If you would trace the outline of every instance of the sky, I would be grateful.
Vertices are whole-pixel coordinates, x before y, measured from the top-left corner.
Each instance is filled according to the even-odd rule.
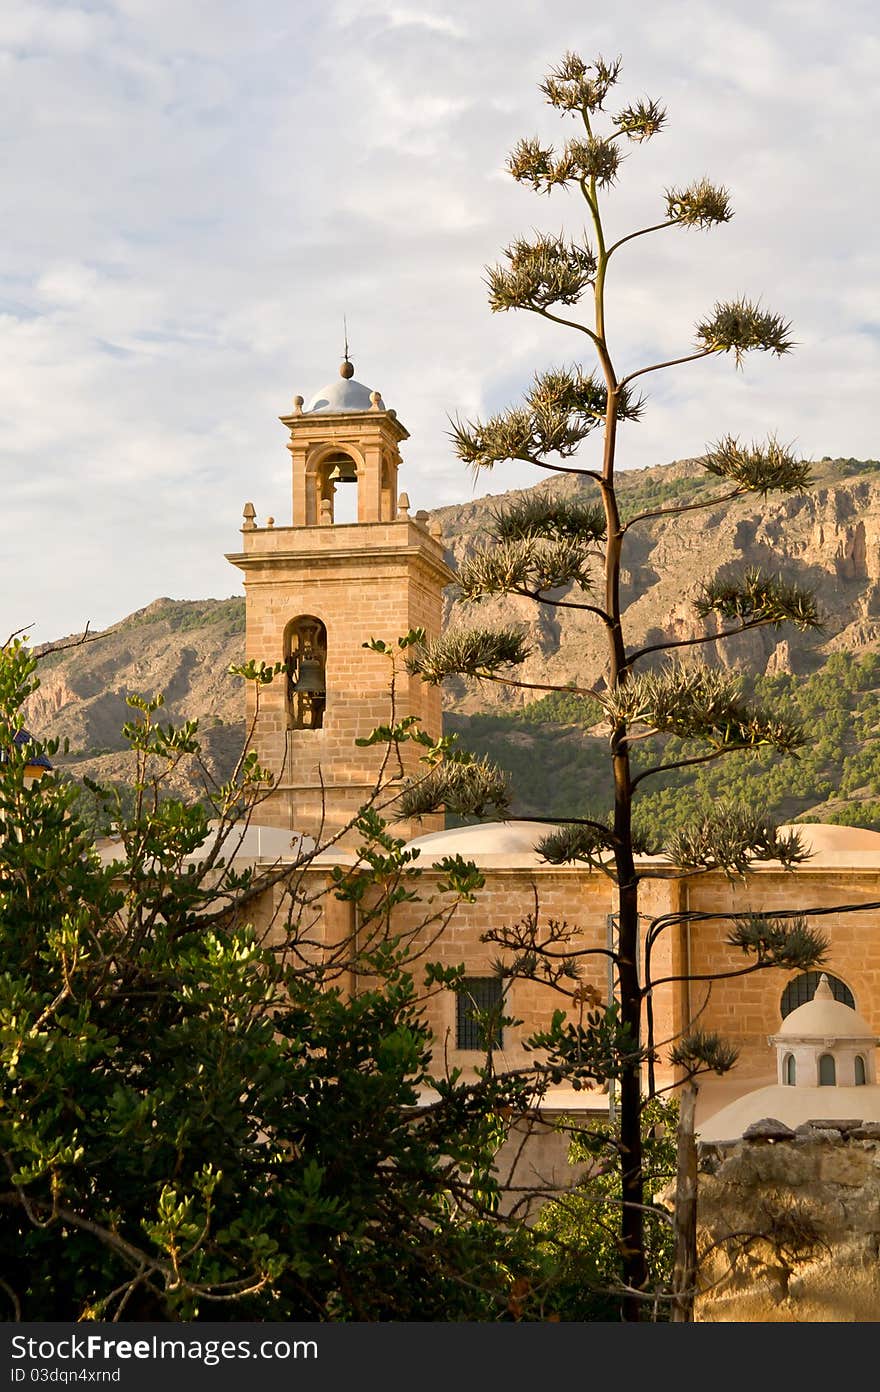
[[[7,1],[0,11],[0,201],[0,462],[4,519],[0,577],[0,637],[27,625],[34,642],[109,624],[160,596],[195,599],[240,594],[239,575],[223,557],[238,548],[243,503],[289,523],[290,465],[279,415],[337,375],[345,315],[356,376],[393,406],[410,432],[401,480],[415,511],[536,482],[544,475],[526,466],[499,467],[475,480],[452,452],[448,423],[515,405],[534,372],[561,363],[592,365],[573,336],[527,313],[491,314],[482,277],[510,240],[536,230],[580,234],[586,209],[575,192],[536,197],[504,172],[507,153],[522,135],[561,142],[575,127],[547,106],[536,84],[566,51],[623,58],[619,106],[643,95],[664,101],[669,126],[646,146],[632,146],[605,212],[615,236],[660,220],[665,188],[707,175],[730,190],[735,218],[713,232],[673,229],[635,241],[617,256],[608,285],[608,335],[620,371],[690,351],[694,325],[716,302],[745,294],[790,319],[797,350],[781,360],[754,354],[739,373],[726,357],[650,375],[644,420],[621,429],[620,463],[637,468],[693,456],[728,431],[752,439],[774,431],[807,458],[880,456],[876,408],[880,298],[876,132],[880,123],[880,19],[863,0],[620,0],[604,7],[579,0],[247,0]]]

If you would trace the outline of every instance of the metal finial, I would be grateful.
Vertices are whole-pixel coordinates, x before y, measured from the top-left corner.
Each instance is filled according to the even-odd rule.
[[[344,358],[339,370],[340,376],[346,379],[352,378],[354,373],[354,368],[349,358],[349,348],[347,334],[347,323],[345,315],[343,318],[344,328]]]

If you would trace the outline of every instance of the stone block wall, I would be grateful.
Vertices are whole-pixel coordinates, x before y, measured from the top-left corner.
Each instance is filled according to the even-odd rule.
[[[699,912],[730,913],[757,910],[825,908],[880,900],[880,877],[875,871],[813,868],[808,864],[793,872],[757,869],[746,878],[729,881],[717,874],[699,876],[688,888],[688,907]],[[701,1009],[700,1027],[717,1031],[739,1048],[738,1077],[773,1082],[776,1078],[775,1055],[766,1042],[769,1034],[775,1034],[781,1021],[780,1000],[786,985],[796,973],[775,968],[704,985],[694,982],[690,989],[692,1014]],[[830,913],[811,922],[827,935],[831,945],[823,968],[842,980],[853,991],[857,1010],[870,1022],[880,1023],[880,910],[870,910],[863,913]],[[695,922],[690,929],[690,968],[695,975],[738,970],[749,964],[745,954],[726,945],[729,922]]]
[[[247,613],[246,658],[273,664],[285,659],[285,633],[292,620],[305,615],[319,619],[326,629],[326,705],[321,729],[291,729],[284,676],[259,690],[259,714],[255,708],[256,693],[249,684],[247,720],[261,764],[272,772],[277,784],[260,808],[260,821],[317,837],[335,833],[370,799],[385,747],[358,747],[354,742],[392,719],[389,660],[363,648],[370,637],[391,643],[414,627],[436,636],[441,626],[442,586],[449,580],[441,542],[419,522],[404,518],[398,521],[333,527],[261,528],[242,531],[244,552],[229,558],[244,571]],[[394,719],[415,715],[429,734],[439,736],[442,724],[440,691],[407,674],[400,663]],[[402,744],[399,756],[408,775],[422,771],[417,745]],[[406,824],[395,829],[408,838],[443,825],[439,816],[425,828]]]
[[[615,907],[613,888],[606,876],[575,866],[538,866],[524,856],[520,865],[479,864],[487,881],[473,903],[456,906],[439,890],[439,874],[427,865],[417,883],[420,902],[400,905],[394,912],[394,931],[413,933],[413,946],[425,960],[465,966],[468,976],[490,976],[502,949],[481,939],[487,929],[513,926],[537,905],[541,923],[564,920],[575,931],[570,948],[595,953],[581,957],[583,980],[608,1000],[608,919]],[[677,926],[662,934],[652,956],[654,1026],[658,1052],[657,1081],[661,1087],[675,1080],[665,1060],[669,1045],[693,1018],[701,1029],[715,1030],[741,1050],[735,1070],[723,1080],[704,1078],[700,1091],[702,1119],[741,1093],[776,1080],[776,1056],[767,1039],[780,1025],[780,999],[785,986],[798,973],[774,969],[710,982],[686,981],[689,960],[693,975],[740,970],[748,960],[724,944],[729,924],[710,920],[693,924],[689,935]],[[642,902],[644,921],[683,905],[704,912],[739,912],[766,904],[784,906],[853,903],[880,899],[876,872],[826,870],[786,874],[769,870],[729,884],[722,875],[703,875],[686,888],[671,880],[645,884]],[[880,910],[859,914],[832,914],[820,921],[831,941],[827,968],[853,988],[858,1010],[880,1030]],[[506,1012],[522,1022],[505,1030],[499,1066],[520,1067],[531,1061],[521,1042],[548,1023],[552,1012],[569,1004],[560,993],[539,982],[516,980],[510,985]],[[483,1060],[481,1053],[456,1048],[456,996],[445,989],[427,996],[426,1010],[437,1043],[436,1066],[460,1067],[468,1073]],[[321,903],[334,922],[327,934],[339,942],[350,928],[332,894]],[[286,914],[280,905],[271,908],[276,933],[282,932]],[[253,906],[251,911],[265,921],[268,910]],[[306,871],[309,884],[326,872]]]
[[[853,1121],[801,1127],[781,1139],[752,1139],[701,1148],[698,1217],[701,1258],[695,1318],[702,1322],[875,1322],[880,1318],[880,1126]]]

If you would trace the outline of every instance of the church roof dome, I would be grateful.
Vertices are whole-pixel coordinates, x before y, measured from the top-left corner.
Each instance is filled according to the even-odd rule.
[[[367,411],[374,408],[373,390],[353,378],[353,364],[346,358],[340,366],[338,379],[320,388],[313,396],[304,409],[304,413],[350,413]],[[376,394],[378,399],[376,404],[381,411],[385,409],[381,397]]]
[[[544,864],[536,850],[537,843],[557,828],[546,824],[513,820],[464,826],[425,834],[408,843],[406,849],[418,851],[421,857],[420,864],[424,866],[438,862],[447,856],[461,855],[479,865],[498,866],[538,867]]]
[[[816,1037],[821,1039],[862,1037],[873,1040],[874,1033],[863,1018],[851,1007],[834,998],[827,976],[823,973],[812,999],[791,1012],[787,1015],[775,1037],[777,1041],[783,1038],[803,1038]]]

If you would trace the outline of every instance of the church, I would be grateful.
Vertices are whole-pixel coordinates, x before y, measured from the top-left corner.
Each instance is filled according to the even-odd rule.
[[[439,635],[444,588],[453,582],[439,525],[412,507],[401,487],[406,428],[379,392],[358,383],[347,355],[335,380],[280,418],[289,435],[292,479],[291,523],[287,526],[245,504],[240,549],[227,557],[242,573],[246,599],[246,659],[278,666],[280,680],[250,691],[247,724],[261,765],[272,771],[273,780],[240,849],[241,856],[263,863],[295,858],[303,844],[323,847],[305,872],[318,887],[337,865],[353,865],[357,840],[350,820],[383,783],[382,746],[357,744],[391,719],[388,656],[364,646],[373,638],[393,642],[414,627]],[[874,1036],[880,1015],[880,833],[831,825],[799,826],[811,858],[792,871],[768,862],[733,880],[719,872],[643,881],[641,905],[645,926],[667,914],[676,920],[650,947],[651,1005],[658,1051],[657,1086],[675,1085],[666,1057],[670,1045],[692,1026],[718,1033],[740,1051],[731,1074],[701,1083],[697,1128],[746,1095],[774,1085],[798,1087],[796,1050],[778,1064],[770,1040],[784,1036],[786,1018],[812,1000],[817,989],[859,1015],[861,1066],[848,1063],[846,1116],[862,1115],[851,1096],[860,1085],[875,1095]],[[425,1002],[440,1061],[467,1073],[482,1061],[482,1040],[469,1006],[502,1010],[519,1023],[502,1029],[493,1044],[499,1068],[518,1068],[530,1062],[522,1043],[560,1007],[561,997],[551,986],[520,978],[506,984],[492,967],[499,950],[482,939],[488,928],[515,924],[531,911],[575,927],[577,945],[596,950],[567,1006],[573,1021],[587,999],[610,1001],[615,991],[601,952],[615,941],[615,889],[608,877],[581,864],[549,865],[535,851],[546,825],[513,821],[444,829],[442,816],[392,825],[419,857],[421,905],[403,903],[394,910],[400,932],[431,932],[430,959],[465,966],[469,994],[438,992]],[[817,922],[831,942],[823,973],[774,969],[744,973],[749,960],[725,942],[731,913],[782,910],[823,910]],[[440,860],[452,854],[474,862],[486,881],[473,903],[459,904],[443,920],[443,930],[420,929],[427,900],[433,913],[445,914]],[[400,668],[394,680],[393,720],[415,719],[435,739],[443,728],[439,690]],[[559,1087],[547,1097],[548,1110],[573,1115],[608,1111],[614,1096]],[[354,906],[324,898],[323,940],[339,942],[358,933]],[[406,742],[393,751],[403,778],[419,772],[419,745]],[[843,1084],[827,1067],[810,1080],[817,1086]],[[278,909],[268,900],[259,910],[268,923]]]

